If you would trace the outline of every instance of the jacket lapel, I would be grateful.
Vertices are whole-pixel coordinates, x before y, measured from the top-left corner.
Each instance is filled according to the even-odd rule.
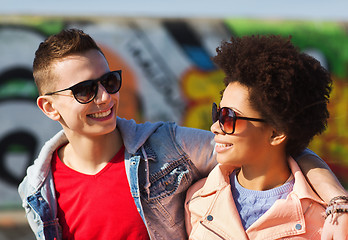
[[[248,238],[243,227],[236,207],[232,197],[231,188],[229,181],[229,176],[233,169],[228,169],[221,165],[217,165],[211,172],[199,194],[200,196],[195,201],[194,205],[196,205],[202,216],[201,224],[208,229],[224,239],[248,240]],[[203,213],[203,209],[209,209]]]
[[[293,190],[286,199],[277,200],[271,208],[246,230],[248,236],[252,239],[277,239],[306,233],[305,215],[306,209],[310,208],[313,201],[321,204],[325,204],[314,192],[309,185],[295,160],[291,158],[289,158],[288,162],[295,179]]]

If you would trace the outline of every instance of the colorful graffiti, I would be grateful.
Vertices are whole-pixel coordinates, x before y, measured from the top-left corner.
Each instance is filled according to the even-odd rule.
[[[314,139],[311,148],[327,161],[343,183],[348,183],[348,115],[347,111],[348,97],[348,43],[347,24],[330,22],[269,21],[240,19],[214,20],[191,19],[179,20],[157,19],[93,19],[95,20],[32,18],[28,17],[12,22],[1,19],[0,24],[0,108],[3,112],[0,116],[0,195],[5,197],[0,199],[0,208],[19,205],[16,187],[24,175],[26,167],[31,164],[44,142],[60,129],[60,125],[46,118],[38,109],[35,102],[37,95],[32,77],[31,66],[35,51],[40,42],[50,34],[58,32],[63,28],[78,27],[91,34],[104,51],[112,70],[122,69],[125,81],[120,92],[121,98],[119,116],[127,118],[132,118],[139,122],[148,121],[175,121],[184,126],[209,129],[211,123],[210,112],[212,102],[220,102],[220,92],[224,87],[222,81],[224,75],[210,60],[221,41],[229,39],[231,35],[262,34],[273,33],[292,36],[293,42],[303,50],[316,57],[332,72],[334,87],[330,105],[331,116],[328,129],[323,135]]]

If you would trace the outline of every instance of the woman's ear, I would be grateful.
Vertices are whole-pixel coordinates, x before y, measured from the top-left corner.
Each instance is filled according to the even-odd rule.
[[[57,109],[55,109],[53,102],[50,96],[39,96],[37,99],[37,103],[38,107],[42,110],[43,113],[51,119],[55,121],[59,121],[60,117],[60,115]]]
[[[285,143],[285,142],[287,138],[287,137],[284,133],[280,133],[275,130],[274,129],[270,138],[270,144],[276,146],[274,145],[279,145],[283,143]]]

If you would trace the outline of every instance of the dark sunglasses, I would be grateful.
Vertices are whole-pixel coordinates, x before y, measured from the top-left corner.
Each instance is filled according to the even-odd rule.
[[[235,111],[228,107],[218,108],[216,103],[213,103],[212,108],[212,115],[213,123],[214,123],[219,120],[220,129],[226,134],[233,134],[235,131],[236,123],[237,119],[247,120],[250,121],[265,122],[265,120],[263,119],[245,117],[237,116],[235,112]]]
[[[72,91],[74,97],[78,102],[82,104],[86,104],[94,100],[98,92],[98,82],[100,82],[105,89],[109,94],[115,94],[120,90],[122,81],[121,74],[121,70],[109,72],[97,79],[83,81],[77,84],[65,89],[60,90],[53,92],[46,93],[45,95],[53,95],[63,91],[70,90]]]

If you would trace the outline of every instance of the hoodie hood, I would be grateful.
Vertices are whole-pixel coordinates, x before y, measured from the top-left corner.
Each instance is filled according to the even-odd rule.
[[[63,130],[60,130],[55,136],[45,143],[40,152],[38,158],[34,162],[34,164],[28,167],[26,176],[22,182],[19,186],[19,193],[23,200],[25,196],[30,195],[34,193],[42,186],[50,172],[51,166],[51,161],[53,152],[60,146],[67,143],[68,141],[65,135]]]
[[[121,134],[126,150],[131,154],[135,154],[137,151],[146,141],[159,127],[163,125],[163,122],[158,122],[154,123],[146,122],[141,124],[137,124],[134,120],[128,120],[121,118],[117,118],[117,127]]]

